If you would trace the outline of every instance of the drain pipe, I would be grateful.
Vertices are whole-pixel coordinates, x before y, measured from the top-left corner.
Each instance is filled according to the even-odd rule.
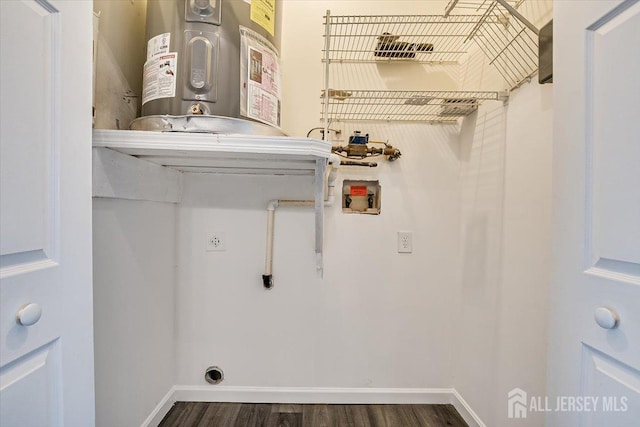
[[[311,208],[315,207],[315,200],[272,200],[268,203],[267,210],[267,236],[266,249],[265,272],[262,277],[263,285],[266,289],[271,289],[273,285],[272,267],[273,263],[273,252],[274,232],[275,210],[279,207],[288,207]],[[327,171],[325,175],[325,199],[324,206],[327,207],[333,206],[335,199],[335,182],[337,175],[337,170],[340,164],[340,158],[332,154],[328,162]]]

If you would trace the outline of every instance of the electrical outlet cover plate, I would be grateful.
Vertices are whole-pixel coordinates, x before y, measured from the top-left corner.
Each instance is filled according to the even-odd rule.
[[[220,232],[212,232],[207,234],[206,239],[206,251],[226,251],[226,237],[224,233]]]
[[[397,240],[398,247],[398,253],[412,253],[413,240],[412,237],[412,232],[404,231],[398,231],[398,242]]]

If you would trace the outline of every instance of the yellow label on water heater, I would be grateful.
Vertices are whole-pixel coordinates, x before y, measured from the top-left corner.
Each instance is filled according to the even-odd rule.
[[[274,37],[275,33],[275,0],[252,0],[250,8],[250,19],[261,26]]]

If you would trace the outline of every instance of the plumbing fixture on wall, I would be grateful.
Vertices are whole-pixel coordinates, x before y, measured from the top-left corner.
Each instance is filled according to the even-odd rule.
[[[214,385],[218,384],[223,381],[224,377],[224,374],[222,369],[216,366],[210,366],[210,367],[206,369],[204,377],[207,382]]]
[[[312,200],[272,200],[268,203],[267,210],[267,230],[266,249],[265,272],[262,276],[262,282],[265,289],[271,289],[273,286],[273,277],[272,273],[273,259],[273,251],[275,216],[275,210],[279,207],[313,208],[316,202]],[[324,184],[325,190],[324,206],[328,207],[333,206],[335,198],[335,183],[338,168],[341,163],[337,156],[332,155],[329,159],[325,174]]]
[[[347,146],[332,146],[332,152],[345,159],[340,165],[366,166],[373,167],[377,166],[377,163],[371,162],[363,162],[364,159],[382,156],[387,156],[387,160],[392,161],[398,159],[401,155],[401,151],[386,142],[370,140],[368,134],[362,135],[361,131],[354,131],[353,135],[349,137]],[[368,144],[383,144],[384,148],[371,146]]]
[[[353,213],[379,215],[381,208],[381,187],[378,181],[350,180],[343,180],[342,203],[342,209],[343,213]]]
[[[311,134],[315,131],[319,131],[322,140],[327,140],[331,141],[332,140],[331,136],[332,132],[333,134],[337,139],[341,134],[343,130],[331,128],[326,129],[323,127],[315,127],[311,129],[310,129],[306,136],[307,136],[307,138],[311,136]],[[328,132],[327,136],[325,133]]]

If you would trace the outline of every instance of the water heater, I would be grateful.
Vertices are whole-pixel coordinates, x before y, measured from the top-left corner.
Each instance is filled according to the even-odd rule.
[[[131,129],[207,132],[225,132],[271,134],[280,134],[281,89],[279,57],[279,39],[276,35],[275,21],[279,6],[277,0],[149,0],[147,4],[147,57],[144,67],[142,101],[142,117],[132,122]]]

